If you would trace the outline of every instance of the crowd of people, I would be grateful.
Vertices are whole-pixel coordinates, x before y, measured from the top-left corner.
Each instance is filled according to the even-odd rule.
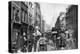
[[[73,37],[72,37],[72,33],[69,33],[69,31],[57,31],[57,32],[53,31],[52,32],[45,32],[45,33],[42,33],[37,28],[36,31],[30,34],[27,34],[27,37],[25,32],[23,33],[24,36],[21,36],[17,38],[17,42],[16,45],[14,46],[15,47],[15,51],[14,52],[38,52],[38,51],[52,51],[52,50],[61,50],[61,49],[75,49],[75,43],[74,43],[75,42],[75,39],[73,39]],[[71,32],[71,31],[70,31]],[[20,46],[20,47],[19,46]],[[18,47],[19,47],[19,48]]]

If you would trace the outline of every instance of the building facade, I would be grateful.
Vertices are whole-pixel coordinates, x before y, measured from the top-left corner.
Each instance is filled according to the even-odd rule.
[[[66,18],[66,26],[67,30],[71,30],[68,32],[71,33],[72,31],[72,35],[75,40],[75,45],[76,47],[74,48],[78,48],[78,6],[76,5],[72,5],[67,9]]]
[[[24,40],[23,40],[23,37],[26,37],[27,39],[28,35],[27,35],[29,33],[29,35],[33,29],[33,26],[32,26],[29,24],[29,17],[28,17],[28,5],[27,4],[28,2],[25,3],[25,2],[22,2],[22,1],[11,1],[11,2],[9,2],[10,6],[9,6],[9,14],[11,14],[9,18],[9,23],[11,23],[9,24],[9,28],[12,28],[9,30],[9,33],[11,33],[11,35],[8,36],[11,37],[9,40],[10,43],[9,43],[10,45],[9,46],[11,46],[9,50],[10,52],[17,52],[18,49],[22,47],[24,47]],[[11,12],[11,13],[10,12]],[[10,26],[11,25],[11,26]]]
[[[58,30],[63,31],[66,35],[67,38],[65,39],[69,39],[72,40],[67,42],[71,42],[65,45],[69,46],[67,48],[69,47],[69,49],[73,49],[78,48],[78,6],[76,5],[71,5],[71,6],[67,8],[67,12],[65,13],[61,13],[56,22],[55,26]],[[68,44],[72,43],[71,44],[71,45]]]
[[[55,28],[63,31],[66,30],[66,13],[65,12],[61,12],[55,24]]]
[[[35,8],[34,13],[35,17],[34,15],[35,21],[34,25],[39,27],[39,30],[41,30],[41,15],[40,4],[36,2],[35,3]]]
[[[41,30],[43,34],[45,31],[45,22],[46,21],[42,20],[41,25]]]

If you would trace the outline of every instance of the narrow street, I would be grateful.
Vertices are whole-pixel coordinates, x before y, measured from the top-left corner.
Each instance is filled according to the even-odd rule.
[[[9,19],[10,17],[9,24],[9,31],[10,35],[9,36],[10,38],[9,43],[10,49],[9,49],[11,53],[26,52],[33,52],[48,51],[61,50],[76,49],[78,48],[78,21],[77,16],[78,10],[77,12],[78,6],[76,5],[65,4],[61,5],[63,4],[58,4],[50,3],[52,4],[46,3],[32,2],[28,1],[30,2],[22,1],[10,1],[9,4],[9,11],[10,9],[9,13],[10,15]]]

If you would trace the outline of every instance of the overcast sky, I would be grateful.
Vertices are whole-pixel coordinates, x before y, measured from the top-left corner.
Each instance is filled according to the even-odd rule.
[[[60,4],[48,3],[40,3],[41,9],[41,13],[43,16],[43,18],[48,25],[52,25],[50,26],[53,27],[55,26],[55,23],[61,11],[62,12],[66,12],[66,8],[69,6],[65,4]]]

